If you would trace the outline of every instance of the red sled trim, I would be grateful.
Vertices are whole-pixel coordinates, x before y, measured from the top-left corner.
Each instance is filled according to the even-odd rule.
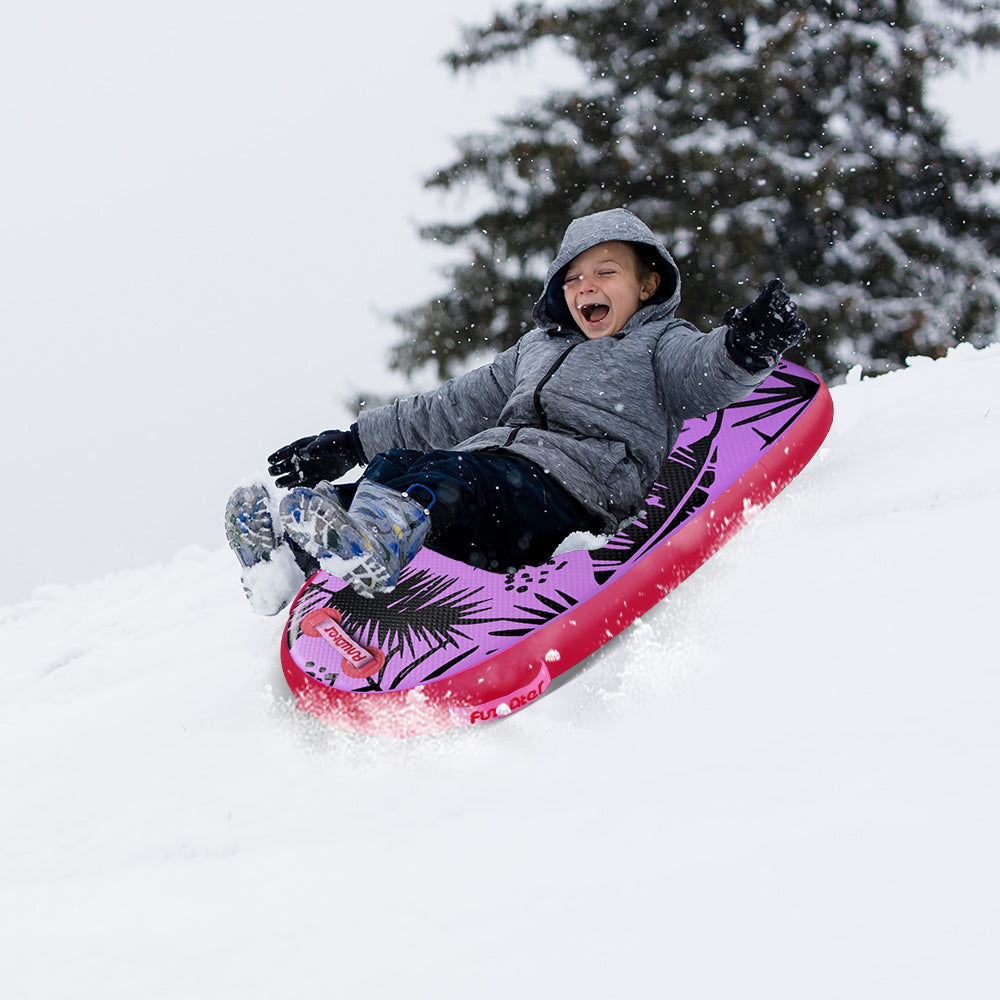
[[[637,563],[627,574],[603,587],[589,599],[504,650],[458,674],[403,691],[344,692],[312,680],[293,659],[288,648],[286,623],[281,646],[282,669],[300,708],[340,728],[368,734],[402,737],[441,731],[506,715],[530,704],[546,690],[552,679],[571,669],[643,615],[699,567],[800,473],[822,444],[833,422],[833,403],[827,388],[820,380],[816,397],[797,421],[772,446],[766,454],[708,506]]]

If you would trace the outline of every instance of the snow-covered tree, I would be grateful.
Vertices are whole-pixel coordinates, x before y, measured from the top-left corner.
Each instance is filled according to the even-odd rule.
[[[728,305],[744,303],[773,274],[783,277],[813,331],[797,357],[830,376],[857,362],[874,371],[896,366],[913,354],[938,355],[961,340],[981,344],[994,339],[1000,296],[1000,231],[996,219],[998,168],[973,150],[954,148],[941,115],[927,106],[926,89],[931,76],[960,64],[973,49],[1000,48],[1000,3],[929,0],[716,3],[703,1],[607,0],[551,9],[540,3],[522,3],[483,26],[468,29],[448,62],[458,72],[512,57],[548,38],[582,64],[587,85],[548,94],[499,122],[495,132],[459,139],[457,159],[427,182],[444,190],[484,189],[486,207],[465,222],[425,226],[423,237],[459,248],[465,259],[448,270],[450,290],[396,317],[407,337],[394,353],[393,366],[408,372],[431,361],[443,377],[477,352],[508,347],[527,329],[544,270],[568,221],[581,214],[618,205],[631,208],[668,242],[683,273],[681,315],[706,329],[717,324]]]

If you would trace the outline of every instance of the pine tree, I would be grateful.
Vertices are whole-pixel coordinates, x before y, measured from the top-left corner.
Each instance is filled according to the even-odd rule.
[[[682,271],[681,315],[706,330],[718,324],[727,306],[746,303],[769,276],[782,276],[812,330],[798,357],[829,377],[858,362],[871,371],[895,367],[914,354],[938,356],[961,340],[981,345],[995,338],[1000,292],[1000,236],[993,208],[1000,170],[972,151],[951,147],[942,117],[926,105],[926,84],[932,74],[955,66],[972,48],[1000,48],[1000,3],[899,0],[800,3],[616,0],[550,10],[540,3],[523,3],[464,34],[464,46],[445,57],[456,72],[512,57],[543,39],[552,39],[579,61],[589,79],[586,87],[543,95],[526,110],[501,120],[495,132],[460,139],[457,159],[427,182],[438,189],[485,186],[490,206],[464,223],[424,226],[422,237],[460,248],[467,258],[448,272],[451,290],[395,318],[408,336],[393,352],[392,367],[409,372],[431,362],[442,377],[515,342],[530,326],[530,310],[565,226],[575,216],[614,206],[630,207],[666,240]]]

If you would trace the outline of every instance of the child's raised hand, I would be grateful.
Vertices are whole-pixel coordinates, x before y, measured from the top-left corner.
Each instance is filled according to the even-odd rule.
[[[742,309],[730,308],[723,318],[727,326],[726,343],[730,354],[737,364],[752,373],[775,365],[783,351],[797,343],[807,331],[806,324],[798,318],[798,309],[787,293],[780,279],[774,278],[769,281],[754,302]]]
[[[279,487],[312,486],[323,480],[334,481],[355,466],[367,464],[355,427],[349,431],[329,430],[314,436],[303,437],[279,449],[268,457],[268,471]]]

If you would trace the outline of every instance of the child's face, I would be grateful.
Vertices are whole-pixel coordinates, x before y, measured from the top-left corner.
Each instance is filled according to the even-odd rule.
[[[620,331],[635,313],[655,292],[659,284],[659,275],[652,271],[644,278],[640,277],[639,262],[634,251],[626,242],[612,241],[599,244],[576,257],[569,263],[563,287],[566,303],[572,317],[584,334],[591,339],[613,335]]]

